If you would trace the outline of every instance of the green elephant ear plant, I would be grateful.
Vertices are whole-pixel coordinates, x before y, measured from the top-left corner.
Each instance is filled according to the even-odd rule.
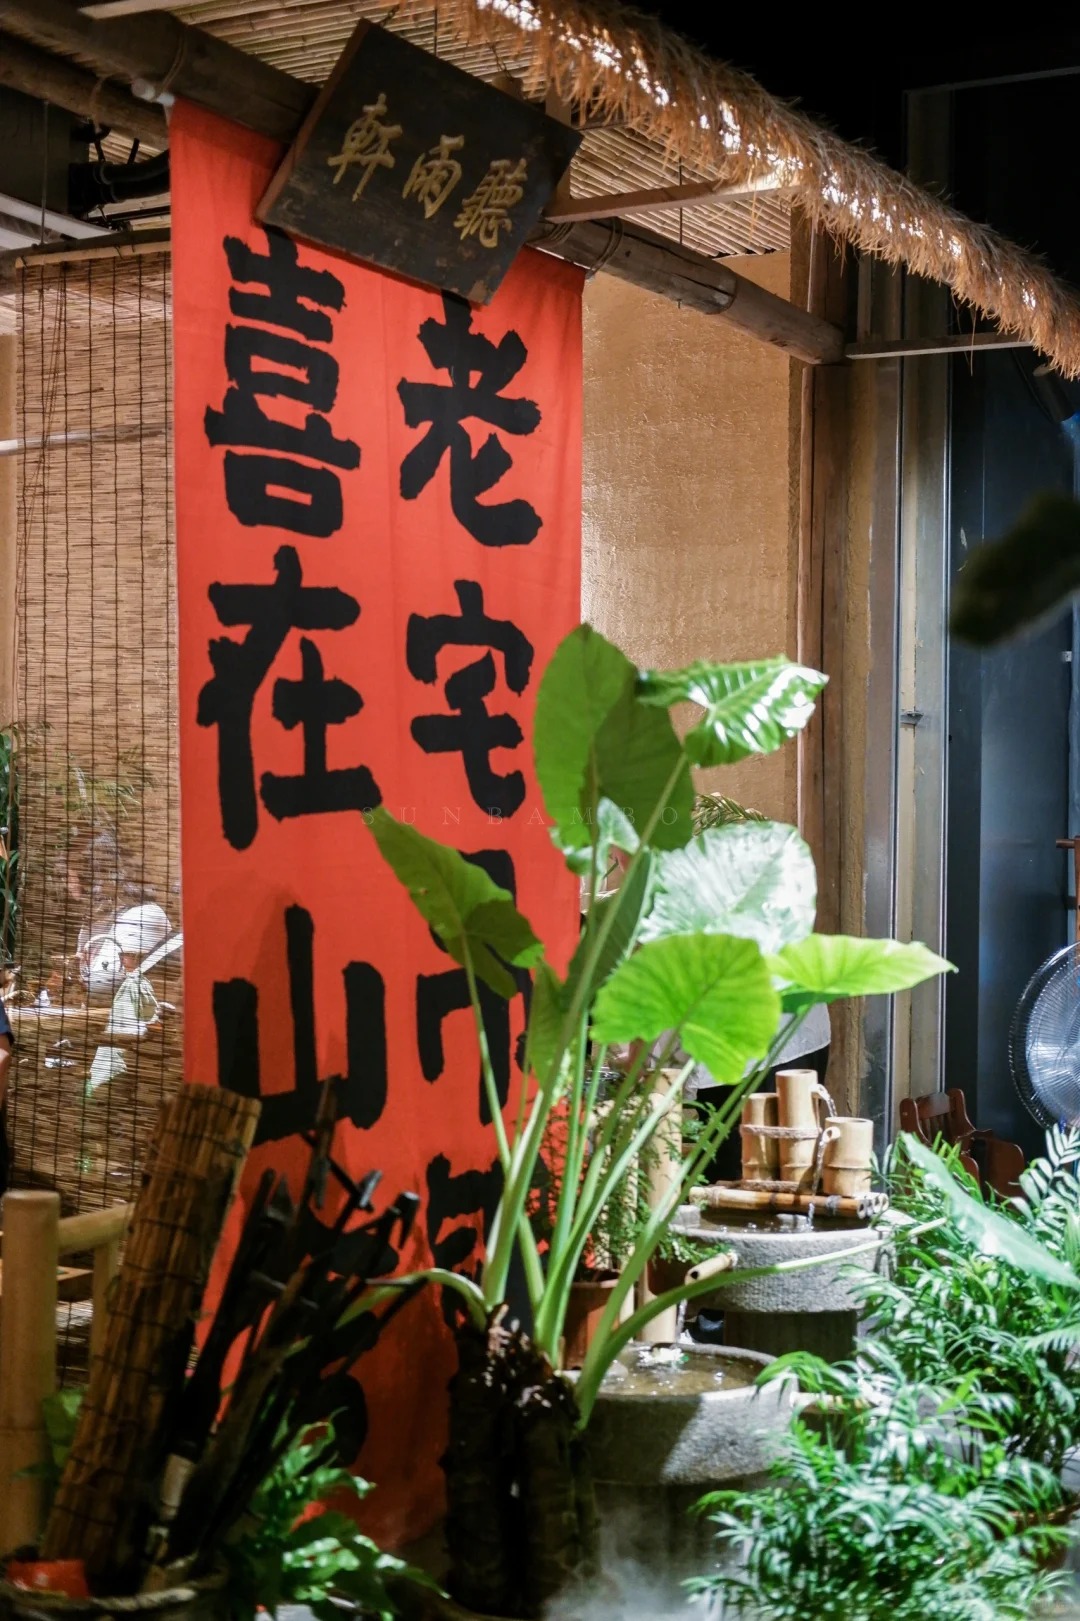
[[[742,1102],[813,1003],[907,988],[949,966],[922,946],[814,935],[816,881],[810,852],[794,829],[765,821],[715,826],[694,837],[692,767],[716,767],[777,749],[806,724],[826,677],[779,657],[737,665],[698,664],[669,673],[642,673],[616,648],[585,624],[560,644],[539,686],[534,729],[535,764],[555,843],[592,898],[568,972],[561,976],[510,895],[465,857],[378,810],[368,819],[381,852],[468,981],[503,1183],[479,1282],[442,1271],[428,1276],[457,1292],[465,1309],[457,1333],[459,1369],[451,1388],[447,1531],[453,1597],[488,1615],[536,1615],[554,1594],[596,1568],[597,1524],[587,1451],[588,1420],[605,1372],[653,1316],[717,1282],[684,1285],[630,1312],[631,1296],[676,1209],[738,1117]],[[637,1157],[647,1149],[696,1063],[731,1093],[684,1155],[680,1178],[637,1235],[576,1383],[563,1376],[561,1356],[571,1285],[602,1214]],[[510,999],[517,990],[511,967],[534,972],[521,1095],[504,1121],[480,1011],[479,983]],[[558,1112],[565,1120],[565,1152],[551,1230],[543,1253],[527,1217],[546,1129]],[[601,1107],[601,1063],[608,1044],[644,1043],[608,1106]],[[677,1051],[688,1058],[650,1106],[626,1107],[658,1084],[642,1081],[649,1053],[658,1043],[657,1072]],[[524,1272],[532,1321],[526,1329],[507,1317],[507,1283],[516,1257]],[[622,885],[607,897],[597,894],[613,846],[627,857]],[[670,711],[689,700],[702,713],[681,739]]]

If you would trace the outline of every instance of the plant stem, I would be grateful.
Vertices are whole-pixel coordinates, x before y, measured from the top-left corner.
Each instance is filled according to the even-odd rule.
[[[493,1241],[483,1273],[484,1298],[492,1305],[502,1298],[506,1285],[515,1233],[519,1232],[543,1139],[544,1126],[557,1097],[558,1080],[563,1057],[573,1040],[583,1014],[587,1014],[594,995],[593,978],[604,947],[616,921],[624,895],[630,892],[629,881],[643,859],[649,859],[647,845],[686,766],[681,755],[673,768],[628,865],[622,884],[611,898],[594,937],[586,927],[585,940],[587,948],[582,971],[565,1014],[548,1072],[542,1079],[523,1134],[514,1145],[497,1218],[497,1241],[493,1230]]]
[[[491,1059],[487,1035],[469,943],[466,936],[463,940],[463,953],[469,996],[477,1032],[485,1092],[492,1121],[495,1131],[500,1162],[505,1176],[510,1168],[510,1147],[507,1137]]]
[[[378,1284],[366,1291],[341,1317],[339,1326],[352,1320],[398,1294],[401,1290],[420,1283],[427,1283],[448,1288],[462,1297],[474,1326],[482,1330],[487,1327],[487,1315],[481,1290],[472,1279],[444,1268],[433,1268],[402,1275]]]
[[[566,1240],[558,1252],[549,1255],[548,1282],[543,1314],[536,1325],[547,1343],[557,1346],[575,1272],[600,1212],[634,1159],[651,1138],[671,1107],[671,1100],[677,1096],[692,1065],[692,1060],[687,1063],[670,1089],[664,1104],[651,1112],[612,1160],[608,1153],[616,1144],[620,1130],[624,1127],[622,1112],[637,1083],[649,1053],[644,1048],[612,1101],[607,1119],[593,1148],[590,1166],[577,1198],[574,1221]],[[677,1043],[677,1034],[672,1033],[662,1055],[662,1064],[669,1058]]]
[[[499,1157],[505,1179],[510,1169],[510,1150],[497,1089],[471,952],[467,938],[464,942],[464,963],[470,1000],[477,1032],[485,1094],[496,1135]],[[535,1311],[544,1289],[544,1275],[534,1234],[528,1222],[527,1214],[523,1212],[518,1224],[518,1234],[529,1293]]]
[[[731,1087],[731,1094],[725,1105],[718,1109],[689,1154],[683,1160],[679,1177],[648,1219],[644,1231],[624,1264],[620,1278],[611,1294],[586,1357],[582,1378],[597,1384],[617,1353],[611,1349],[615,1328],[625,1300],[645,1270],[668,1222],[701,1168],[706,1164],[721,1141],[725,1140],[745,1097],[769,1070],[776,1055],[791,1038],[805,1016],[805,1012],[793,1015],[777,1033],[767,1053],[757,1066]]]

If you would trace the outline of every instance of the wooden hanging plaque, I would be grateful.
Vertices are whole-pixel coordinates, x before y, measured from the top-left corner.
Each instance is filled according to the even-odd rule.
[[[569,165],[582,135],[542,111],[460,70],[375,24],[360,22],[255,212],[261,223],[479,304],[488,303]]]

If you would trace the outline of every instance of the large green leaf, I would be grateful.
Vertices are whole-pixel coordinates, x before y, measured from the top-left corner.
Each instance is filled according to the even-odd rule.
[[[573,996],[583,976],[588,971],[590,983],[586,1004],[591,1003],[597,990],[637,943],[643,917],[651,901],[654,858],[646,853],[616,891],[594,901],[590,909],[589,927],[579,941],[571,961],[567,979],[567,998]],[[594,954],[593,943],[604,929],[603,941]]]
[[[534,976],[526,1043],[525,1068],[542,1080],[546,1075],[557,1052],[562,1022],[566,1010],[567,996],[565,988],[554,971],[547,963],[542,962],[537,966]]]
[[[655,850],[673,850],[683,845],[693,836],[693,811],[695,799],[690,768],[669,715],[644,703],[637,695],[635,681],[625,689],[602,723],[595,740],[595,758],[600,792],[623,811],[641,838],[651,822],[648,845]],[[663,799],[664,807],[659,819],[653,819]]]
[[[562,640],[545,670],[538,689],[532,741],[538,780],[547,809],[566,849],[589,847],[590,833],[583,814],[600,798],[594,756],[596,735],[611,709],[636,678],[634,666],[621,652],[588,625],[579,626]]]
[[[784,985],[781,993],[785,1011],[795,1011],[841,998],[893,993],[908,989],[937,974],[953,970],[953,965],[918,942],[904,943],[891,940],[813,934],[800,942],[788,945],[772,957],[769,965]]]
[[[775,953],[787,944],[804,939],[813,928],[816,905],[816,874],[810,850],[795,828],[784,824],[758,821],[709,828],[683,849],[661,855],[658,862],[658,894],[641,933],[643,939],[698,932],[734,934],[755,940],[764,953]]]
[[[984,1254],[997,1257],[1031,1275],[1073,1290],[1080,1290],[1080,1276],[1056,1257],[1014,1219],[998,1213],[962,1188],[940,1157],[912,1134],[904,1133],[902,1139],[904,1149],[928,1181],[945,1195],[950,1215],[962,1233]]]
[[[781,1007],[765,960],[754,941],[723,934],[671,936],[645,944],[617,968],[598,993],[594,1011],[594,1037],[604,1045],[638,1040],[652,1041],[670,1030],[678,1030],[685,1051],[706,1067],[718,1083],[733,1083],[742,1077],[750,1061],[760,1058],[767,1050],[777,1028]]]
[[[706,712],[685,737],[686,752],[696,765],[707,767],[733,763],[749,755],[772,753],[806,725],[814,708],[814,700],[827,681],[826,675],[778,656],[766,660],[728,665],[697,663],[673,672],[647,672],[639,678],[639,693],[647,702],[666,708],[684,700],[701,706]]]
[[[457,963],[465,964],[467,950],[477,976],[508,1000],[518,988],[502,962],[528,968],[540,961],[544,949],[508,892],[496,884],[481,867],[469,861],[456,850],[420,834],[414,827],[402,824],[380,806],[368,819],[382,856],[408,890],[414,904]]]
[[[610,840],[630,848],[653,817],[666,791],[670,793],[670,809],[659,819],[649,841],[659,848],[674,848],[690,837],[693,794],[690,774],[668,714],[661,714],[636,699],[637,670],[622,653],[586,624],[582,625],[563,640],[545,671],[539,688],[534,726],[534,750],[538,780],[554,827],[553,836],[576,872],[588,871],[592,843],[605,849]]]

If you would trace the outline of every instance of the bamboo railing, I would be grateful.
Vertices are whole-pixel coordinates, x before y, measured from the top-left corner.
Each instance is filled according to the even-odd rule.
[[[60,1196],[49,1191],[10,1192],[2,1202],[2,1232],[0,1236],[0,1555],[19,1546],[36,1543],[41,1531],[44,1482],[31,1472],[48,1457],[43,1403],[56,1389],[56,1321],[58,1269],[64,1257],[92,1254],[92,1352],[99,1347],[107,1318],[109,1288],[118,1268],[120,1248],[134,1206],[124,1205],[60,1219]]]

